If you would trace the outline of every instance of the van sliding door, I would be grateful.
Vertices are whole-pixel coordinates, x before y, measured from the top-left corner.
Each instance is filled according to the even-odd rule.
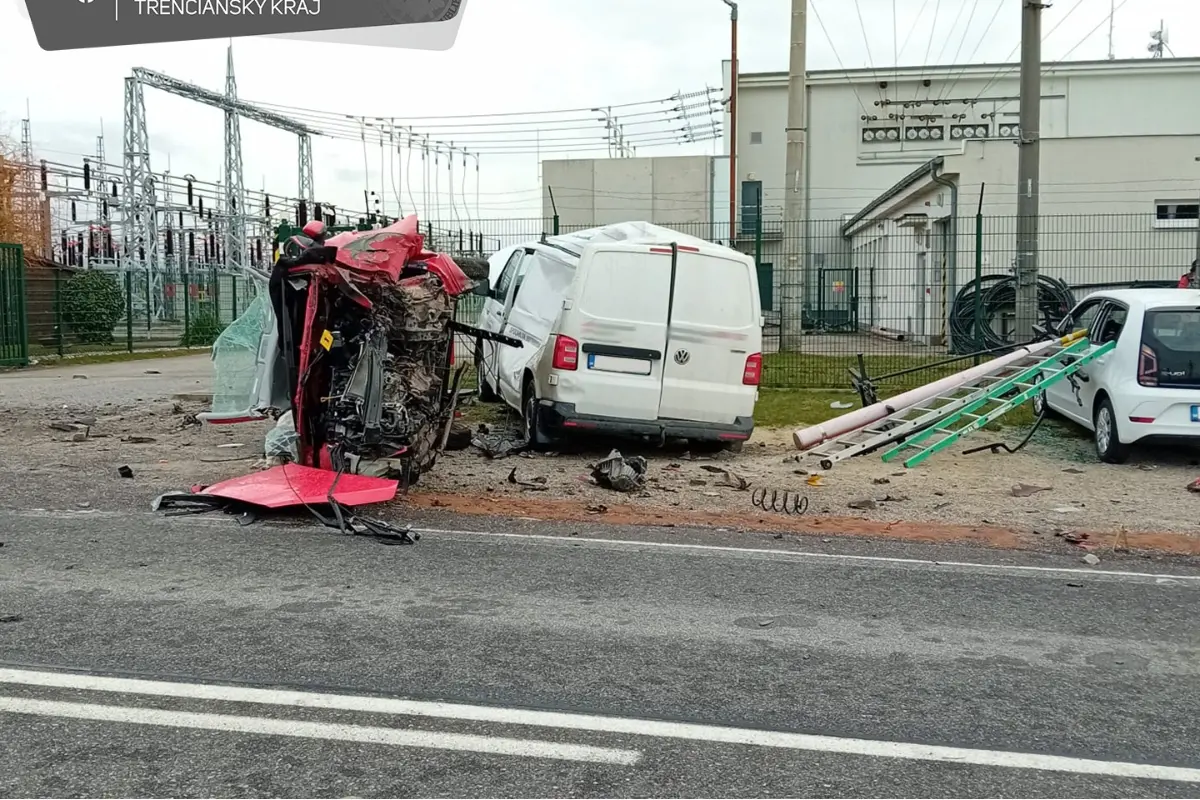
[[[586,280],[580,290],[577,311],[566,316],[562,333],[579,342],[579,365],[577,371],[560,373],[560,395],[569,396],[579,413],[635,420],[653,420],[658,418],[666,331],[667,301],[671,290],[671,252],[654,252],[646,245],[612,245],[590,252],[581,268]]]

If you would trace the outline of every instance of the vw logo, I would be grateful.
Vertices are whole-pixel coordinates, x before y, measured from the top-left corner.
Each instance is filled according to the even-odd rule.
[[[690,359],[690,353],[685,349],[680,349],[675,352],[673,358],[674,362],[679,365],[686,365]]]

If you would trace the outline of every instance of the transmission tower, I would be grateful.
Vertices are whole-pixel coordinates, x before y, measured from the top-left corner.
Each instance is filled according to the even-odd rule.
[[[227,104],[225,110],[225,137],[224,148],[225,158],[224,177],[225,193],[224,214],[225,218],[224,237],[225,260],[227,268],[243,271],[247,263],[246,215],[244,205],[245,198],[240,121],[236,110],[237,90],[232,45],[227,49],[227,71],[225,93]]]
[[[124,242],[122,260],[124,270],[137,269],[139,276],[144,271],[149,279],[151,303],[157,306],[162,294],[162,277],[158,255],[157,202],[154,176],[151,170],[143,86],[137,77],[125,78],[124,138],[124,189],[122,201]]]

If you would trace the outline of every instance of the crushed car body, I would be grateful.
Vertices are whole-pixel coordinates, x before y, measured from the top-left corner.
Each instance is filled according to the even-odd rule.
[[[210,425],[277,419],[276,429],[267,436],[267,456],[326,471],[400,480],[407,487],[432,466],[452,422],[460,372],[453,371],[455,331],[488,336],[453,322],[457,300],[476,284],[450,256],[425,250],[415,215],[380,229],[342,233],[324,240],[325,224],[311,221],[301,234],[285,242],[258,298],[218,339],[213,349],[216,377],[212,410],[199,417]]]

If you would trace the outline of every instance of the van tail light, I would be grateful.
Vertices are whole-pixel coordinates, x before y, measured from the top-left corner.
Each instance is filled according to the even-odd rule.
[[[556,335],[554,344],[552,365],[554,369],[575,371],[578,366],[579,346],[577,341],[572,338],[561,335]]]
[[[1138,368],[1138,384],[1144,386],[1157,386],[1158,361],[1156,352],[1148,346],[1143,344],[1140,350]]]
[[[743,384],[755,386],[759,385],[761,377],[762,367],[762,357],[761,353],[755,353],[747,357],[744,368],[743,377]]]

